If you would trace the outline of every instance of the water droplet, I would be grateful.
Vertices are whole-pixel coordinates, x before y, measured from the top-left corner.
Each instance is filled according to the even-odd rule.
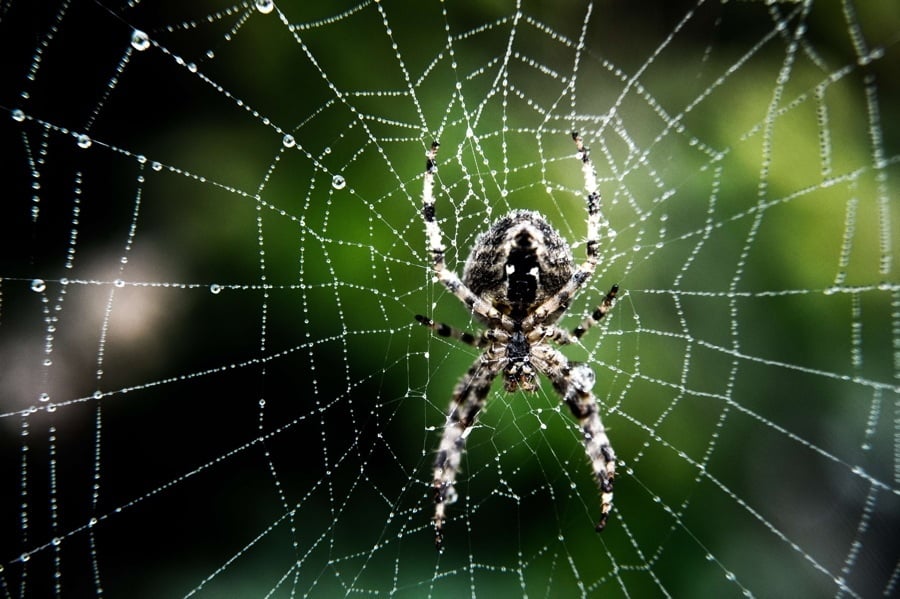
[[[92,144],[92,140],[88,135],[84,134],[77,135],[77,144],[79,148],[85,149],[89,148]]]
[[[219,284],[211,284],[209,287],[209,291],[213,294],[218,294],[221,292],[222,288]]]
[[[47,402],[50,398],[49,394],[45,392],[46,393],[41,393],[39,396],[39,401],[43,402]]]
[[[151,169],[158,172],[162,170],[162,164],[156,161],[155,161],[151,163]]]
[[[27,553],[22,553],[20,556],[20,561],[24,563],[29,561],[30,557],[31,556]]]
[[[263,14],[268,14],[272,12],[274,8],[274,4],[273,0],[256,0],[256,7],[259,12]]]
[[[95,526],[98,522],[97,518],[95,517],[91,517],[88,522],[88,526],[91,527]]]
[[[34,279],[31,283],[31,290],[39,293],[45,291],[46,287],[45,281],[41,279]]]
[[[119,288],[121,288],[125,286],[125,282],[121,279],[117,279],[114,281],[114,285]]]
[[[283,144],[286,148],[290,148],[294,147],[296,143],[295,139],[292,135],[288,134],[286,134],[283,138]]]
[[[259,405],[260,407],[264,407],[266,403],[266,400],[263,398],[262,397],[259,401]]]
[[[25,113],[20,109],[14,109],[11,114],[14,121],[19,122],[23,122],[25,119]]]
[[[325,147],[323,151],[324,154],[330,154],[332,151],[331,147]]]
[[[467,138],[471,138],[474,137],[474,132],[472,128],[470,127],[468,127],[466,131],[466,136]]]
[[[102,391],[98,390],[93,393],[93,398],[97,400],[101,399],[103,395]]]
[[[131,44],[134,49],[139,51],[143,51],[150,47],[150,41],[148,35],[144,32],[140,30],[135,29],[132,34],[131,40]]]
[[[59,546],[61,543],[61,539],[58,537],[54,537],[51,542],[55,546]]]
[[[187,64],[187,69],[192,73],[196,73],[197,71],[197,67],[195,63],[192,62]]]
[[[346,185],[346,181],[344,177],[340,175],[334,175],[332,179],[332,184],[333,188],[338,190],[343,189]]]

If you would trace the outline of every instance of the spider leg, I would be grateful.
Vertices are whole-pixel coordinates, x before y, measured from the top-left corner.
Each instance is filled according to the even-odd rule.
[[[593,273],[599,259],[598,248],[599,244],[601,217],[600,206],[601,198],[598,187],[596,173],[590,157],[589,149],[584,146],[582,136],[576,131],[572,131],[572,137],[582,163],[582,170],[587,199],[588,220],[587,218],[586,260],[575,270],[567,283],[555,294],[538,307],[534,311],[523,323],[523,329],[528,330],[544,320],[549,315],[554,314],[561,308],[566,308],[571,300]]]
[[[436,218],[435,201],[433,190],[435,172],[437,171],[436,156],[440,144],[435,140],[431,145],[430,150],[426,152],[426,167],[424,175],[423,193],[422,197],[423,211],[428,248],[432,256],[433,269],[437,278],[448,290],[459,298],[467,307],[471,311],[491,321],[498,322],[503,321],[512,327],[512,322],[509,317],[503,315],[489,303],[479,297],[474,293],[461,281],[456,273],[446,267],[444,259],[444,246],[442,242],[442,233]]]
[[[575,339],[579,339],[594,325],[604,318],[607,313],[612,309],[615,299],[619,289],[617,285],[614,284],[601,303],[592,314],[587,317],[584,321],[571,332]]]
[[[600,209],[601,198],[597,181],[596,171],[590,157],[589,149],[584,146],[582,137],[578,131],[572,131],[572,138],[575,143],[578,156],[582,162],[582,171],[584,179],[585,190],[587,194],[588,221],[587,234],[587,251],[588,259],[596,263],[598,256],[599,232],[601,216]]]
[[[489,348],[472,366],[456,386],[435,460],[433,482],[435,512],[433,520],[435,531],[435,545],[438,550],[442,549],[446,504],[453,503],[457,497],[454,487],[456,476],[459,470],[467,436],[485,402],[493,380],[499,371],[503,361],[496,358]]]
[[[476,336],[466,331],[460,330],[447,324],[437,322],[425,316],[416,314],[415,318],[419,323],[429,328],[438,336],[456,339],[469,345],[480,348],[485,347],[490,340],[483,335]]]
[[[542,325],[534,328],[527,338],[531,344],[549,340],[561,345],[577,343],[584,334],[593,326],[603,319],[613,306],[619,289],[618,285],[613,285],[599,306],[570,333],[554,324],[548,325]]]
[[[616,457],[599,415],[597,402],[592,390],[595,380],[594,372],[585,364],[569,363],[561,353],[548,346],[538,346],[533,348],[538,366],[550,379],[555,389],[562,397],[581,426],[586,453],[591,465],[600,491],[601,515],[596,527],[598,533],[605,528],[612,507]]]
[[[532,330],[527,336],[528,342],[532,344],[549,341],[553,341],[560,345],[566,345],[578,342],[578,339],[574,337],[567,331],[554,324],[549,325],[542,325]]]

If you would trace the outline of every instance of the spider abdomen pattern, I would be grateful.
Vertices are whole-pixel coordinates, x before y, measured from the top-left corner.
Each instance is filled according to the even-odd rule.
[[[525,210],[515,210],[495,221],[489,229],[478,237],[463,270],[463,283],[474,293],[514,320],[522,320],[536,307],[560,291],[572,276],[573,258],[568,244],[538,212]],[[556,320],[548,317],[547,322]]]

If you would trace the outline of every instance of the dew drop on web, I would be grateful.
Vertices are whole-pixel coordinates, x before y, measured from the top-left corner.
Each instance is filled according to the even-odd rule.
[[[140,30],[134,30],[132,34],[131,40],[131,44],[134,49],[139,51],[143,51],[150,47],[150,41],[148,35],[144,32]]]

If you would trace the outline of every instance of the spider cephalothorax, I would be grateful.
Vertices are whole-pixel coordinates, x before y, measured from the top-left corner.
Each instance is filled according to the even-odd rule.
[[[562,345],[575,342],[611,309],[619,287],[613,286],[599,307],[570,333],[554,325],[568,308],[573,297],[592,274],[597,264],[600,221],[600,197],[592,164],[579,134],[573,131],[588,194],[587,260],[576,268],[568,245],[537,211],[516,210],[499,219],[477,239],[465,266],[462,280],[444,265],[444,248],[434,206],[433,186],[438,142],[434,142],[427,154],[423,199],[423,210],[428,244],[437,278],[487,327],[478,337],[420,315],[415,318],[441,336],[452,337],[484,350],[482,354],[456,386],[434,465],[435,544],[442,548],[445,505],[456,500],[454,485],[467,435],[485,401],[494,378],[501,375],[507,392],[536,390],[539,372],[547,377],[581,424],[586,451],[601,491],[601,517],[596,528],[602,531],[612,505],[612,487],[616,459],[599,416],[593,391],[594,373],[587,365],[570,363],[549,341]]]

